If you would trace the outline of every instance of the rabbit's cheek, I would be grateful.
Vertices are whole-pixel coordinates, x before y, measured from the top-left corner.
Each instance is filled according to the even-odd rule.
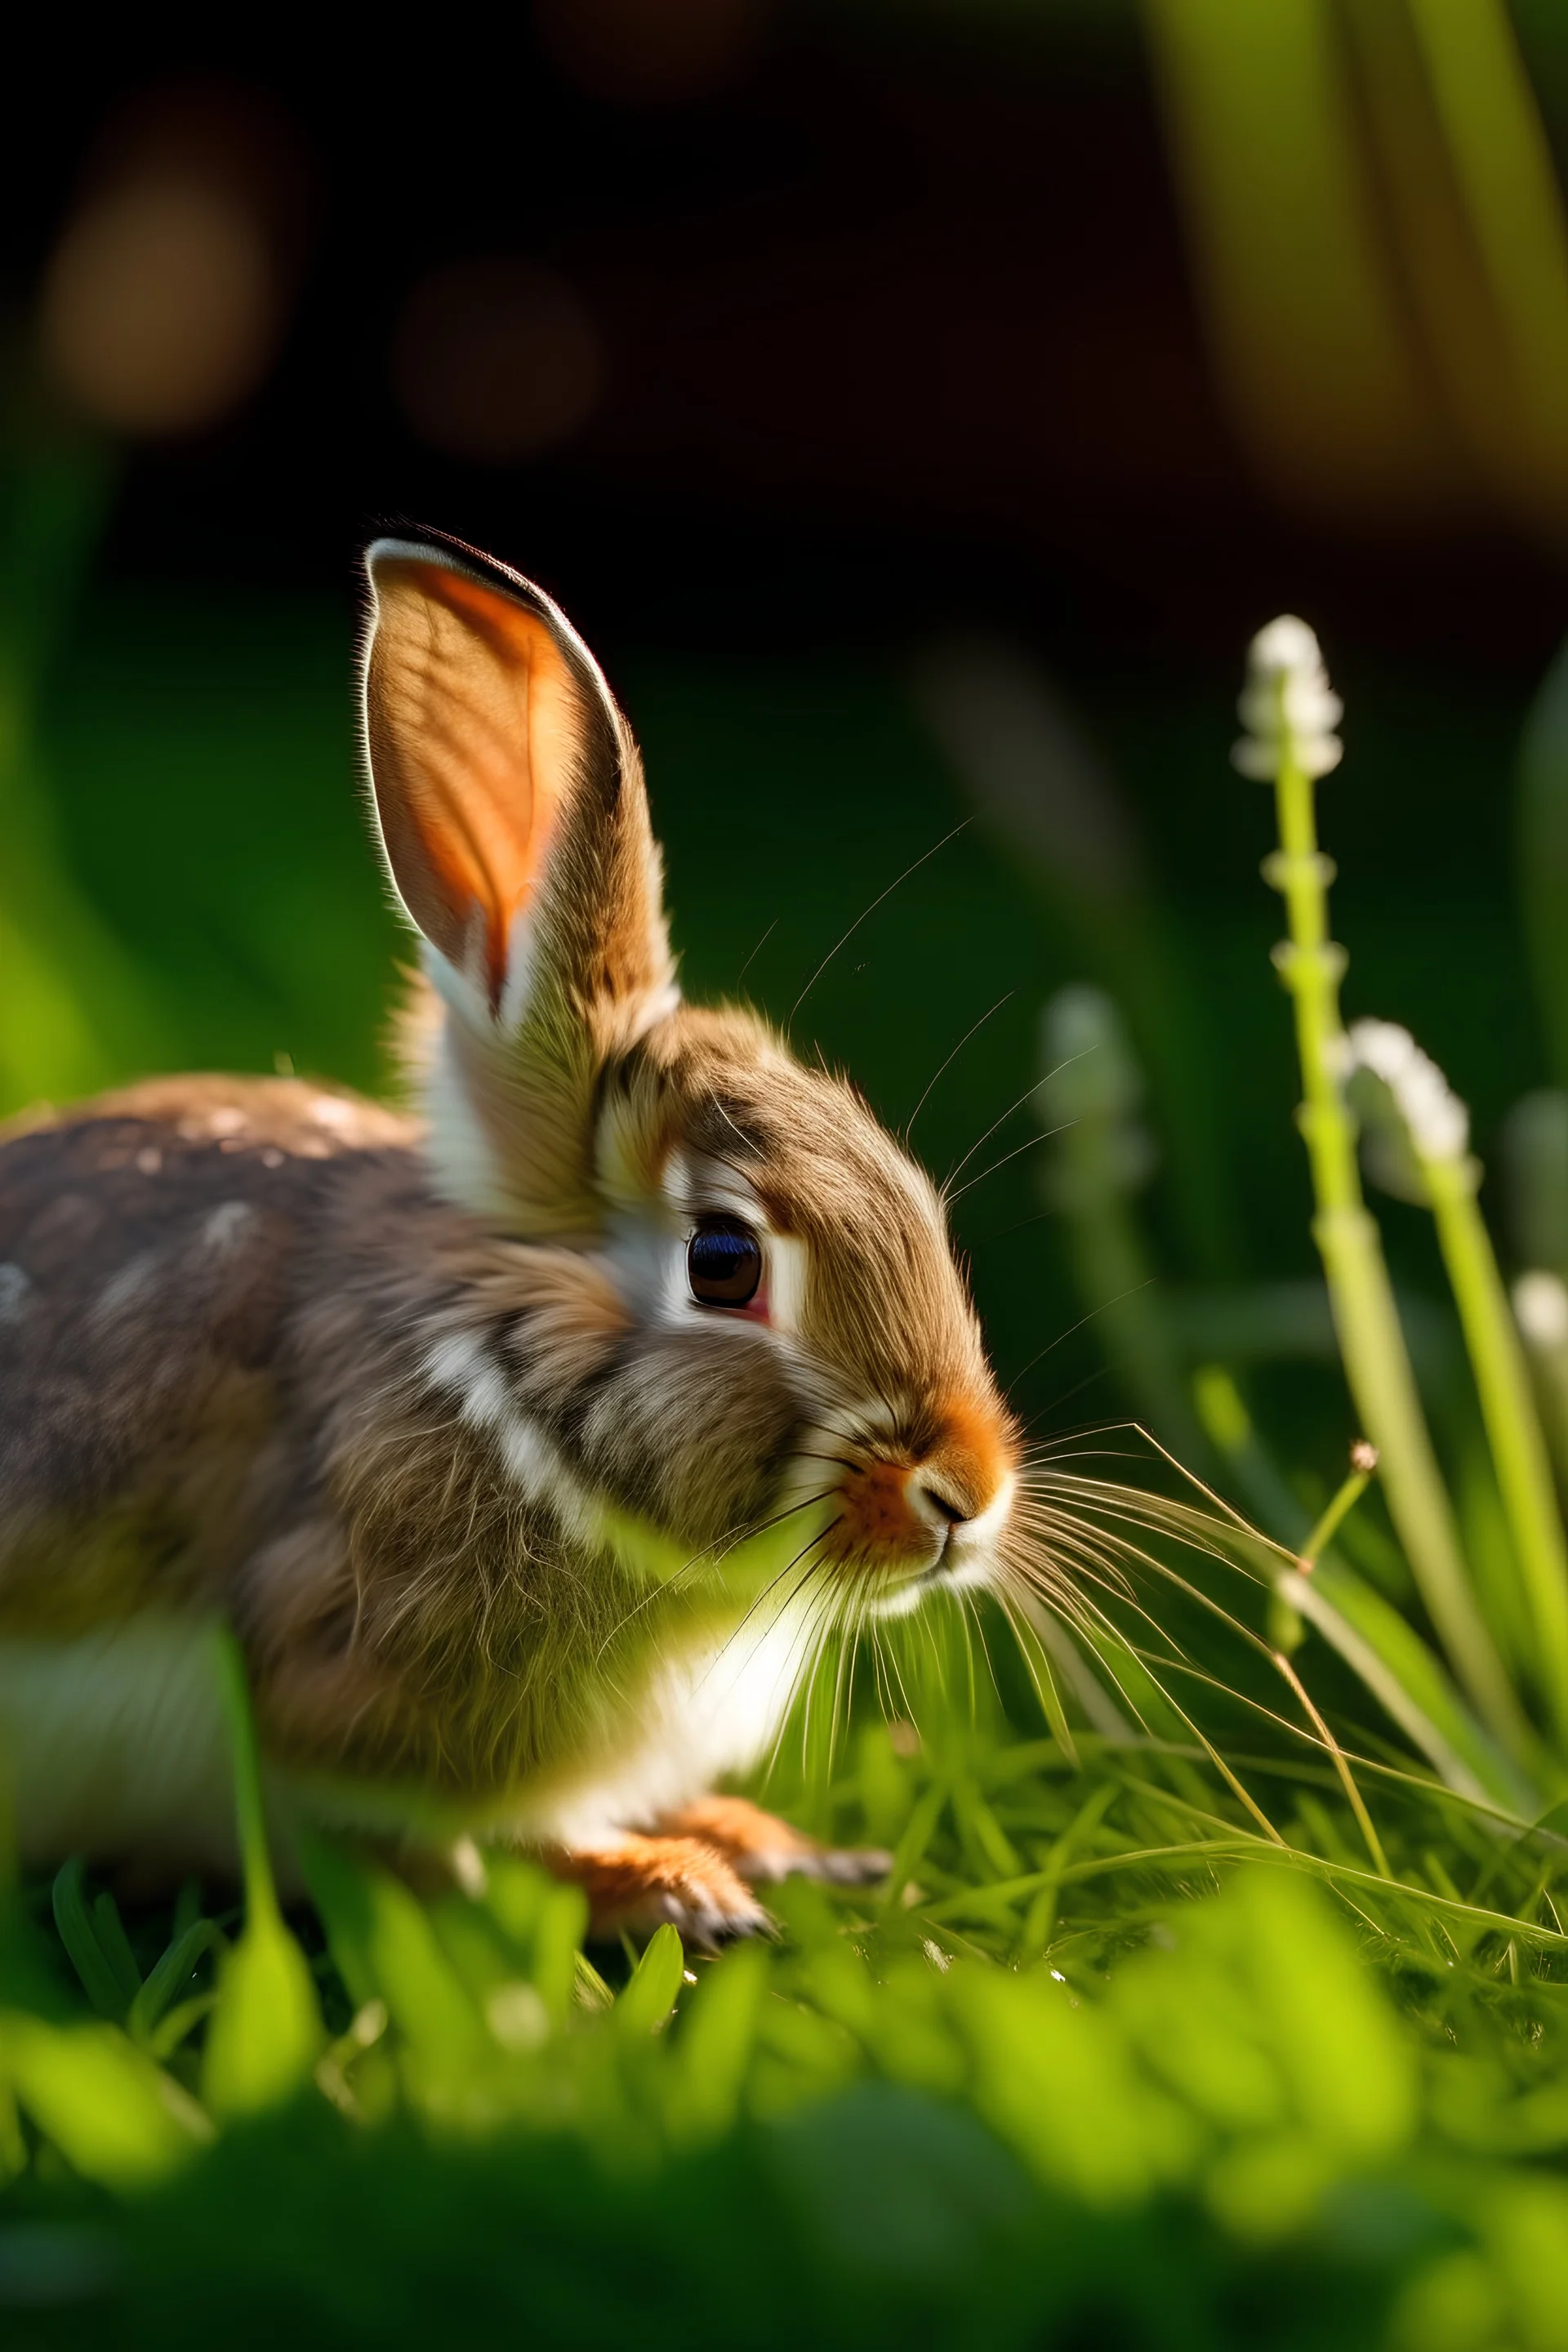
[[[696,1543],[731,1538],[752,1521],[767,1516],[774,1464],[783,1456],[796,1422],[796,1408],[772,1349],[759,1336],[649,1332],[613,1380],[604,1384],[584,1419],[579,1442],[583,1466],[598,1489],[659,1527]]]

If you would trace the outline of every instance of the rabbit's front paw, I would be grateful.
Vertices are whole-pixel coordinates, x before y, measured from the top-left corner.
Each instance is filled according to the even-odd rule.
[[[564,1851],[548,1858],[554,1871],[583,1885],[590,1902],[591,1935],[603,1937],[625,1928],[648,1930],[667,1922],[675,1926],[685,1940],[710,1948],[729,1938],[767,1930],[769,1916],[731,1863],[715,1846],[694,1836],[626,1834],[608,1844]]]
[[[753,1883],[773,1882],[798,1874],[841,1885],[867,1884],[886,1876],[892,1864],[889,1853],[875,1849],[839,1850],[825,1847],[777,1817],[741,1798],[710,1794],[668,1817],[660,1827],[676,1836],[699,1840],[720,1853],[740,1876]]]

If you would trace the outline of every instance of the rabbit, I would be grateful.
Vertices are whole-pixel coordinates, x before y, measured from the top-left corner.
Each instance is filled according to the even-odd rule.
[[[1012,1511],[1019,1451],[931,1183],[844,1081],[804,1066],[751,1011],[689,1007],[676,984],[639,754],[595,660],[548,594],[463,541],[422,530],[372,544],[362,701],[369,809],[394,894],[419,937],[423,972],[408,1046],[416,1117],[300,1078],[162,1077],[16,1126],[0,1145],[0,1716],[25,1855],[224,1872],[236,1864],[230,1780],[211,1628],[226,1621],[244,1648],[267,1772],[279,1872],[293,1884],[289,1821],[477,1863],[487,1842],[534,1854],[585,1888],[597,1933],[668,1921],[709,1942],[766,1924],[759,1886],[795,1870],[853,1880],[887,1858],[831,1853],[714,1782],[754,1767],[776,1737],[823,1623],[910,1610],[936,1587],[985,1585]]]

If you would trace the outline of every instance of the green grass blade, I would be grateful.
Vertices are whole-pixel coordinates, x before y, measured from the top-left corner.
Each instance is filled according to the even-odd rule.
[[[247,1916],[279,1912],[270,1860],[262,1790],[260,1755],[250,1697],[247,1664],[237,1636],[225,1628],[216,1637],[219,1675],[229,1740],[237,1831]]]
[[[1500,1804],[1511,1813],[1529,1819],[1540,1803],[1521,1768],[1499,1748],[1467,1708],[1436,1657],[1399,1612],[1332,1555],[1321,1561],[1310,1577],[1286,1570],[1278,1580],[1279,1596],[1313,1626],[1347,1662],[1397,1725],[1458,1793]]]
[[[52,1885],[53,1916],[60,1937],[93,2008],[107,2021],[122,2023],[139,1986],[132,1965],[132,1980],[128,1985],[120,1967],[100,1944],[98,1928],[85,1894],[85,1866],[79,1857],[73,1857],[60,1869]]]
[[[759,2008],[766,1990],[770,1958],[762,1947],[749,1943],[725,1955],[722,1964],[705,1971],[688,2014],[684,2009],[673,2047],[677,2075],[670,2091],[669,2110],[672,2127],[681,2143],[716,2139],[731,2127],[739,2113],[754,2043]]]
[[[917,1801],[896,1847],[884,1894],[883,1909],[892,1912],[901,1900],[905,1889],[923,1860],[951,1791],[945,1779],[935,1779]]]
[[[92,1906],[92,1919],[100,1949],[127,1997],[132,2001],[142,1988],[142,1978],[116,1901],[111,1894],[103,1889],[95,1896]]]
[[[322,1838],[300,1834],[300,1853],[312,1898],[326,1927],[331,1951],[356,2007],[379,1999],[410,2050],[435,2078],[446,2073],[464,2077],[493,2057],[493,2046],[477,2004],[445,1950],[425,1907],[403,1882]]]
[[[193,1996],[170,2009],[148,2036],[146,2046],[152,2055],[161,2063],[166,2063],[199,2023],[212,2013],[217,2003],[217,1992],[212,1991]]]
[[[268,1856],[258,1749],[243,1654],[234,1635],[226,1631],[218,1636],[219,1663],[232,1750],[237,1824],[246,1893],[246,1924],[240,1937],[219,1963],[217,2000],[203,2052],[202,2091],[211,2111],[227,2118],[255,2114],[287,2099],[309,2078],[325,2039],[313,1980],[302,1951],[281,1918]]]
[[[226,1941],[214,1922],[201,1917],[175,1936],[139,1990],[130,2008],[129,2029],[134,2040],[147,2042],[176,1996],[182,1991],[201,1958],[209,1952],[220,1956],[227,1950]]]
[[[1424,1160],[1443,1256],[1459,1313],[1495,1469],[1534,1633],[1534,1664],[1558,1742],[1568,1750],[1568,1555],[1549,1459],[1522,1347],[1474,1192],[1479,1171],[1472,1162]]]
[[[213,2115],[227,2119],[258,2114],[288,2099],[308,2080],[325,2041],[313,1982],[300,1948],[279,1919],[252,1922],[220,1963],[217,1995],[203,2053],[202,2094]]]
[[[628,2035],[649,2034],[663,2029],[671,2015],[681,1987],[686,1960],[680,1937],[673,1926],[666,1922],[655,1932],[616,2004],[614,2013],[621,2031]]]
[[[1076,1765],[1079,1752],[1061,1697],[1051,1660],[1033,1619],[1036,1606],[1030,1600],[1002,1597],[1002,1608],[1013,1632],[1031,1684],[1052,1734],[1068,1761]]]
[[[179,2167],[211,2131],[195,2103],[117,2029],[103,2022],[61,2027],[18,2011],[0,2014],[0,2051],[16,2097],[35,2125],[83,2178],[116,2190],[139,2189],[162,2179]]]
[[[513,1855],[497,1854],[488,1857],[486,1903],[500,1931],[517,1953],[555,2025],[565,2023],[576,1999],[582,1965],[581,1948],[588,1926],[588,1899],[579,1885],[556,1880],[539,1866]]]

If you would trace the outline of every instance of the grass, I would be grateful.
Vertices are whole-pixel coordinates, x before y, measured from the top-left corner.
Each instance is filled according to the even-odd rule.
[[[1330,1769],[1263,1759],[1247,1765],[1291,1843],[1274,1845],[1214,1783],[1201,1749],[1081,1738],[1076,1769],[1049,1738],[1018,1739],[993,1698],[964,1726],[950,1706],[925,1738],[868,1720],[833,1778],[797,1808],[835,1834],[893,1839],[894,1877],[869,1903],[797,1882],[780,1891],[781,1938],[704,1959],[663,1928],[642,1953],[581,1953],[582,1898],[513,1858],[493,1863],[484,1893],[424,1899],[362,1857],[325,1847],[311,1854],[314,1910],[282,1925],[248,1806],[246,1912],[125,1916],[73,1865],[48,1885],[14,1894],[5,1939],[1,2045],[10,2093],[0,2291],[39,2344],[295,2340],[352,2344],[656,2341],[723,2329],[757,2342],[1116,2343],[1549,2343],[1568,2287],[1568,2072],[1561,2039],[1568,1943],[1550,1924],[1542,1857],[1468,1808],[1389,1775],[1378,1790],[1392,1881],[1369,1867]]]

